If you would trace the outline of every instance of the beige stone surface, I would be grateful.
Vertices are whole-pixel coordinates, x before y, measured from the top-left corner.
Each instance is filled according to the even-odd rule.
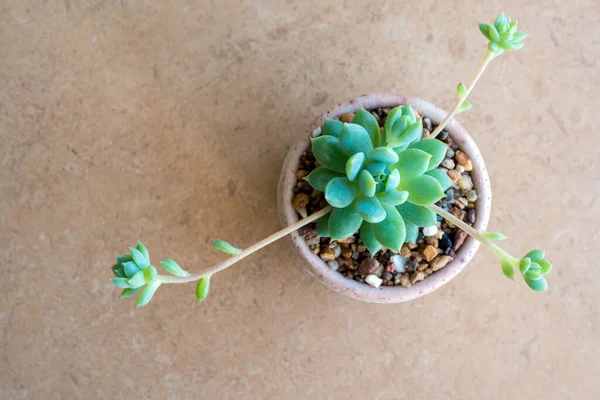
[[[598,112],[600,77],[600,7],[596,1],[438,1],[214,0],[186,1],[75,0],[51,1],[4,0],[0,10],[0,399],[347,399],[594,399],[600,391],[599,268]],[[203,305],[195,302],[193,284],[161,287],[150,306],[136,310],[133,300],[121,300],[108,279],[114,255],[141,239],[149,247],[154,260],[170,256],[195,272],[225,257],[210,247],[208,238],[223,238],[243,248],[277,230],[275,193],[279,170],[286,150],[309,121],[335,103],[366,92],[385,91],[416,95],[448,108],[454,100],[454,87],[472,75],[486,45],[475,22],[490,20],[503,8],[531,35],[525,49],[496,59],[472,95],[473,109],[459,119],[478,141],[490,169],[495,197],[491,228],[509,235],[506,246],[516,256],[533,247],[544,247],[555,265],[548,294],[533,294],[522,282],[505,280],[493,256],[482,249],[464,273],[439,291],[411,303],[386,306],[359,303],[327,290],[304,272],[284,240],[214,277],[210,296]]]

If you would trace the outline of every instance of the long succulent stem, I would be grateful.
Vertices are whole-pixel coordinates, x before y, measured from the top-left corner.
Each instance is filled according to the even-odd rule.
[[[179,276],[159,275],[158,277],[162,283],[185,283],[195,281],[205,277],[208,277],[229,267],[248,256],[283,237],[331,212],[333,208],[330,205],[321,210],[281,230],[245,249],[241,253],[229,258],[218,264],[198,274],[191,274],[187,276]]]
[[[459,95],[457,100],[452,110],[446,117],[429,136],[431,138],[435,138],[446,126],[450,121],[459,111],[461,107],[472,90],[477,82],[480,78],[487,67],[491,60],[495,58],[498,54],[494,53],[488,49],[475,74],[466,88],[466,91],[463,95]]]

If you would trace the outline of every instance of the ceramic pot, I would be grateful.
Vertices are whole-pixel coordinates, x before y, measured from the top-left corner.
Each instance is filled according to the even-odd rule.
[[[427,294],[441,287],[459,274],[473,257],[479,247],[480,243],[469,236],[457,252],[455,259],[446,266],[408,288],[400,286],[382,286],[378,288],[346,278],[336,271],[329,270],[325,262],[317,255],[313,253],[297,231],[289,235],[293,246],[307,271],[331,289],[348,296],[362,301],[378,303],[396,303],[411,300]],[[293,189],[297,182],[296,173],[302,153],[309,148],[311,134],[316,127],[321,127],[326,118],[336,118],[346,113],[355,113],[361,106],[369,111],[379,107],[386,108],[409,104],[422,116],[429,117],[434,125],[439,124],[448,113],[429,102],[416,98],[382,93],[376,93],[355,98],[346,103],[338,105],[312,122],[306,131],[302,132],[298,139],[288,152],[283,165],[278,188],[278,206],[279,216],[283,225],[288,226],[298,221],[299,217],[292,205]],[[445,128],[459,148],[471,158],[473,165],[472,177],[475,189],[479,196],[476,204],[477,218],[473,228],[481,231],[485,230],[489,220],[491,204],[491,191],[489,177],[481,153],[475,142],[463,127],[453,119]]]

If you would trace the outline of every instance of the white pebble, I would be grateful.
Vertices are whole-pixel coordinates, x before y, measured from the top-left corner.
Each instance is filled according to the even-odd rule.
[[[433,226],[428,226],[423,228],[423,235],[428,237],[437,235],[436,234],[438,229],[436,225],[431,225]]]
[[[405,266],[409,259],[401,256],[402,255],[394,255],[390,257],[390,260],[393,264],[397,273],[404,273],[406,269],[405,270]]]
[[[377,288],[382,284],[383,280],[373,274],[369,274],[365,279],[366,282],[370,285],[376,288]]]
[[[314,138],[319,137],[321,135],[322,131],[321,127],[317,127],[312,131],[311,136]]]
[[[460,165],[458,165],[454,168],[460,173],[463,173],[465,170],[464,166]]]

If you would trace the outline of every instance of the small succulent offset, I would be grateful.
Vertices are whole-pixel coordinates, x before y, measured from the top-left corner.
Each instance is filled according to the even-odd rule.
[[[496,256],[506,277],[514,279],[515,270],[519,271],[527,285],[535,291],[545,291],[547,287],[545,276],[553,268],[541,250],[532,250],[519,259],[514,258],[495,243],[507,237],[498,232],[480,232],[447,211],[435,205],[453,183],[447,175],[436,168],[443,160],[448,146],[435,138],[457,113],[468,111],[472,106],[466,99],[490,62],[507,50],[516,50],[523,47],[522,40],[528,36],[517,30],[517,21],[513,22],[502,13],[492,25],[480,24],[479,29],[489,41],[485,55],[469,84],[459,83],[457,87],[457,100],[451,111],[430,135],[424,138],[421,117],[408,105],[401,105],[390,111],[382,129],[372,114],[361,108],[349,124],[336,120],[326,120],[321,129],[322,135],[312,140],[312,150],[320,165],[305,178],[314,189],[324,192],[328,206],[245,249],[239,249],[222,240],[213,240],[215,249],[231,255],[228,259],[200,273],[190,275],[171,259],[162,260],[161,265],[171,275],[159,275],[155,267],[151,265],[148,250],[141,242],[127,254],[117,256],[117,262],[112,268],[114,274],[113,283],[123,289],[120,297],[129,297],[141,290],[137,304],[141,306],[147,305],[160,285],[166,283],[196,282],[196,297],[200,302],[207,297],[212,275],[225,269],[265,246],[316,220],[318,235],[340,240],[359,232],[362,241],[372,255],[384,247],[398,252],[402,244],[415,242],[419,227],[435,225],[438,215],[455,225],[490,249]]]

